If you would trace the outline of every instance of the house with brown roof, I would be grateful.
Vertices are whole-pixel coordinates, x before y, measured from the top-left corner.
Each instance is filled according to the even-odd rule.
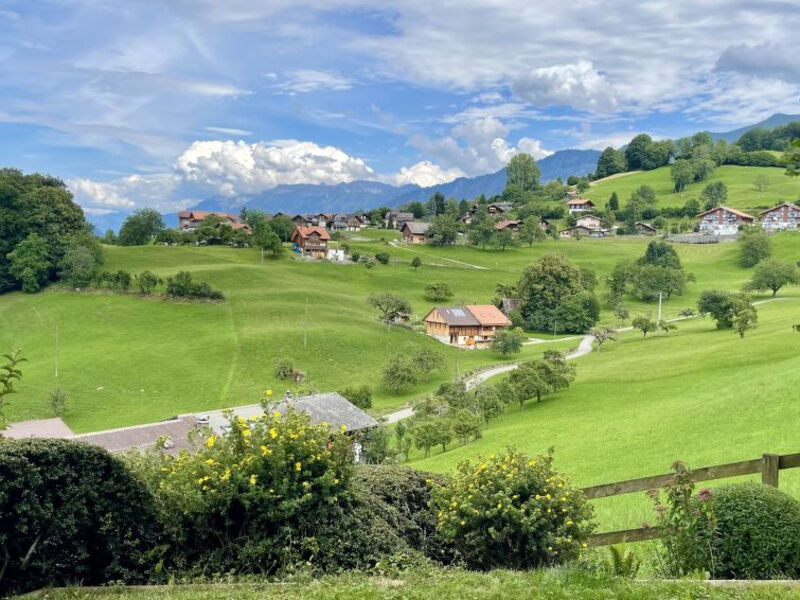
[[[657,234],[657,228],[647,223],[641,222],[636,222],[634,227],[637,234],[642,235],[651,236]]]
[[[594,215],[583,215],[583,216],[576,218],[576,226],[582,226],[594,230],[598,230],[602,228],[601,219]]]
[[[243,230],[247,233],[251,233],[251,229],[249,225],[241,221],[237,215],[221,212],[209,211],[186,210],[178,212],[178,227],[179,231],[186,233],[192,232],[198,229],[206,218],[213,215],[220,218],[220,225],[228,225],[234,230]]]
[[[317,226],[296,226],[291,235],[290,239],[294,249],[303,255],[313,258],[325,258],[328,250],[327,243],[331,239],[329,233],[326,228]]]
[[[800,228],[800,208],[793,203],[785,202],[760,213],[762,228],[767,231],[796,230]]]
[[[559,237],[565,238],[569,237],[573,237],[577,238],[582,237],[605,237],[605,232],[601,229],[591,229],[583,225],[577,225],[572,227],[560,230],[559,233]]]
[[[519,228],[523,221],[517,220],[501,220],[496,223],[494,227],[495,231],[503,231],[518,232]]]
[[[577,212],[583,212],[590,211],[595,209],[595,204],[591,200],[583,198],[575,198],[569,199],[566,203],[569,213],[573,214]]]
[[[754,224],[756,219],[752,216],[737,209],[725,206],[719,206],[696,215],[700,221],[698,230],[702,233],[710,233],[716,235],[730,235],[735,234],[744,226]]]
[[[406,221],[401,227],[401,233],[405,242],[415,244],[427,242],[427,232],[429,228],[429,223],[416,221]]]
[[[442,342],[450,345],[472,349],[489,347],[498,331],[511,326],[511,321],[496,307],[492,305],[468,305],[452,307],[437,307],[433,309],[424,317],[423,321],[426,325],[426,334]]]

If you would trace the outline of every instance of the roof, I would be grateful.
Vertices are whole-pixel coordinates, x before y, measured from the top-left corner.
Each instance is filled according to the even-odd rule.
[[[304,239],[315,233],[319,235],[321,240],[330,240],[330,235],[325,227],[313,226],[296,226],[291,236],[293,240],[297,234]]]
[[[516,226],[520,225],[521,221],[517,220],[502,220],[495,224],[495,229],[499,231],[507,228],[511,226]]]
[[[657,228],[649,224],[642,222],[636,222],[635,225],[641,227],[654,231],[657,231]]]
[[[494,305],[467,305],[465,308],[484,326],[504,326],[511,325],[511,321]]]
[[[509,202],[498,202],[492,203],[487,205],[487,209],[490,207],[495,207],[503,212],[507,212],[513,210],[513,204]]]
[[[289,400],[283,400],[270,406],[270,410],[276,410],[283,413],[290,407],[296,411],[308,415],[312,424],[328,423],[334,431],[344,424],[349,432],[378,426],[378,422],[370,416],[351,403],[346,398],[335,392],[330,392],[293,398]]]
[[[180,211],[178,214],[179,218],[186,218],[200,221],[211,215],[215,215],[219,217],[228,219],[235,222],[239,221],[238,216],[233,214],[213,211],[202,211],[189,210],[185,211]]]
[[[388,211],[384,216],[386,218],[393,218],[396,220],[413,221],[414,217],[413,213],[409,212]]]
[[[430,224],[426,222],[412,221],[406,221],[403,225],[401,231],[408,229],[409,233],[419,235],[424,235],[427,231],[430,225]]]
[[[74,436],[72,439],[76,441],[82,441],[93,445],[102,447],[112,453],[123,452],[134,449],[140,449],[152,446],[162,437],[169,437],[174,443],[170,450],[176,452],[181,449],[189,447],[188,434],[196,425],[197,420],[194,416],[189,415],[155,423],[121,428]]]
[[[584,205],[589,204],[593,206],[594,206],[594,204],[591,200],[582,198],[577,198],[579,199],[571,199],[567,201],[568,206],[569,205]]]
[[[507,315],[511,312],[515,310],[519,309],[522,303],[520,299],[515,298],[501,297],[502,308],[502,312]]]
[[[737,209],[722,205],[697,214],[697,217],[701,217],[708,214],[721,210],[725,211],[746,219],[754,220],[754,217]]]
[[[784,202],[773,207],[763,211],[758,214],[763,215],[776,210],[786,207],[790,208],[792,210],[800,211],[800,207],[793,203],[789,202]]]
[[[575,225],[575,226],[559,230],[559,234],[572,231],[576,231],[581,230],[590,233],[598,230],[594,230],[587,227],[583,225]]]
[[[42,419],[32,420],[10,424],[2,433],[3,436],[11,439],[34,438],[68,438],[74,435],[72,430],[59,418],[53,418],[49,419]]]

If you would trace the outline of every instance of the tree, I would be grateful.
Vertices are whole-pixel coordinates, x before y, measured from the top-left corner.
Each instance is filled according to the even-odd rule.
[[[704,203],[704,210],[709,210],[724,204],[726,202],[728,194],[727,187],[724,182],[720,181],[707,184],[699,197]]]
[[[368,304],[380,312],[380,320],[387,324],[387,331],[392,323],[411,314],[412,311],[409,300],[388,292],[370,294],[368,298]]]
[[[390,254],[386,252],[379,252],[375,254],[375,260],[380,263],[384,265],[388,264],[390,261]]]
[[[757,311],[755,307],[745,298],[740,298],[737,302],[733,313],[732,324],[734,329],[739,335],[740,339],[744,337],[746,332],[756,327],[758,318]]]
[[[364,410],[372,408],[372,391],[370,387],[363,384],[359,386],[348,386],[338,393],[357,407]]]
[[[663,332],[667,334],[671,331],[677,330],[677,325],[670,321],[665,320],[661,319],[663,320],[658,321],[658,330]]]
[[[17,392],[15,385],[21,381],[22,377],[22,373],[19,364],[27,360],[21,356],[21,351],[17,349],[13,349],[9,354],[2,355],[6,362],[0,369],[0,430],[5,427],[5,418],[3,411],[7,403],[6,398],[9,395]]]
[[[517,354],[521,351],[524,338],[520,329],[511,330],[507,329],[503,329],[496,333],[492,341],[491,348],[504,357]]]
[[[543,240],[547,237],[539,222],[538,218],[531,217],[525,220],[520,226],[518,234],[518,239],[521,243],[525,243],[532,247],[534,242]]]
[[[622,303],[616,303],[614,309],[614,313],[616,317],[620,320],[621,325],[624,325],[625,321],[629,318],[630,314],[628,307]]]
[[[681,269],[681,264],[680,259],[673,245],[663,241],[651,241],[647,247],[644,256],[637,260],[638,263],[674,269]]]
[[[488,218],[485,218],[474,221],[469,231],[469,241],[471,245],[485,247],[493,241],[496,232],[493,221]]]
[[[598,179],[626,171],[627,167],[624,151],[616,150],[610,146],[605,148],[598,159],[595,176]]]
[[[643,133],[634,137],[628,145],[625,151],[626,162],[628,170],[633,170],[646,169],[649,164],[651,148],[653,144],[653,139],[648,135]]]
[[[763,194],[765,193],[767,189],[769,184],[769,178],[765,175],[761,174],[756,177],[754,181],[754,185],[756,189],[763,198]]]
[[[482,422],[480,417],[474,413],[466,409],[460,409],[453,414],[450,420],[450,425],[453,433],[464,445],[469,444],[470,438],[479,439],[482,426]]]
[[[157,275],[148,270],[146,270],[134,276],[134,281],[139,290],[140,295],[147,296],[151,295],[154,290],[162,281]]]
[[[619,199],[616,191],[613,191],[609,199],[609,209],[612,211],[619,211]]]
[[[457,222],[453,217],[446,215],[438,215],[432,219],[427,232],[431,240],[434,245],[442,246],[451,244],[455,242],[458,234],[458,229]]]
[[[608,341],[616,341],[616,337],[617,331],[613,327],[609,327],[599,327],[593,328],[589,331],[589,335],[593,337],[597,343],[598,351],[599,351],[604,343]]]
[[[430,456],[430,449],[435,446],[441,445],[444,451],[452,439],[452,430],[449,422],[442,418],[431,418],[418,421],[412,429],[415,445],[424,451],[426,457]]]
[[[397,393],[414,386],[419,382],[420,374],[416,366],[411,359],[405,356],[399,355],[392,358],[383,369],[382,380],[384,388],[392,392]]]
[[[716,322],[719,329],[732,327],[732,323],[733,313],[735,309],[733,295],[728,292],[716,290],[706,290],[701,293],[697,304],[699,313],[705,315],[710,315]]]
[[[449,300],[454,294],[452,289],[448,283],[444,282],[433,282],[425,285],[425,297],[430,300],[436,302]]]
[[[19,282],[24,292],[33,293],[39,291],[42,287],[47,282],[51,267],[51,263],[48,257],[49,253],[46,240],[42,237],[35,233],[31,233],[10,252],[6,255],[10,263],[8,270],[9,274]]]
[[[371,276],[373,270],[376,264],[374,260],[367,256],[363,256],[360,261],[364,266],[367,270]]]
[[[520,153],[513,156],[506,167],[506,186],[519,186],[523,191],[530,192],[539,188],[540,170],[534,158],[528,154],[524,153]]]
[[[743,230],[739,240],[739,263],[745,267],[752,267],[770,256],[771,252],[771,243],[768,237],[758,228],[753,227]]]
[[[575,377],[575,367],[567,363],[563,354],[551,350],[545,352],[542,360],[536,361],[531,361],[520,364],[518,368],[511,372],[508,381],[521,408],[525,401],[534,397],[540,402],[547,395],[568,387]]]
[[[645,315],[640,315],[634,318],[632,322],[632,326],[636,329],[642,331],[644,337],[646,338],[648,334],[657,329],[657,323],[652,319],[649,313]]]
[[[800,139],[795,139],[784,153],[781,162],[786,165],[786,175],[792,177],[797,177],[800,173]]]
[[[670,173],[674,184],[673,188],[674,192],[679,193],[684,191],[686,185],[694,181],[695,172],[691,162],[685,159],[678,159],[672,164]]]
[[[444,357],[441,353],[429,348],[422,348],[414,353],[411,360],[419,373],[427,380],[431,372],[443,369],[445,365],[445,361]]]
[[[263,251],[271,251],[273,259],[278,257],[284,252],[284,248],[280,235],[273,230],[268,221],[264,220],[255,225],[250,239],[252,244],[261,249],[263,259]]]
[[[85,287],[89,285],[96,274],[99,266],[94,254],[88,247],[78,244],[71,244],[67,248],[59,264],[59,276],[64,282],[73,287]]]
[[[419,256],[415,256],[412,260],[411,262],[411,266],[413,267],[415,271],[423,264],[421,259]]]
[[[120,230],[119,239],[120,245],[127,246],[146,245],[159,234],[165,227],[161,214],[157,210],[146,208],[137,210],[126,218]]]
[[[484,419],[487,421],[498,416],[504,412],[506,403],[500,395],[496,387],[484,384],[476,387],[474,391],[474,397],[478,410]]]
[[[796,266],[790,263],[785,263],[781,262],[776,259],[765,259],[756,265],[752,278],[745,286],[745,290],[753,290],[760,291],[768,289],[772,291],[772,296],[775,297],[778,291],[784,286],[788,284],[796,284],[800,283],[800,275]]]

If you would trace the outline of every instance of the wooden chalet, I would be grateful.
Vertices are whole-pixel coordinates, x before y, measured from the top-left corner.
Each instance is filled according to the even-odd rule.
[[[518,232],[519,228],[523,221],[517,220],[501,220],[496,223],[494,227],[495,231],[503,231]]]
[[[594,230],[598,230],[602,228],[601,223],[601,219],[594,215],[584,215],[576,219],[576,226],[582,226]]]
[[[649,224],[642,222],[635,222],[635,228],[637,235],[644,235],[649,236],[656,235],[657,231],[657,228]]]
[[[605,234],[603,230],[599,229],[592,229],[582,225],[577,225],[572,227],[560,230],[559,233],[559,237],[565,238],[570,237],[604,237]]]
[[[291,235],[290,241],[292,242],[294,248],[304,256],[309,256],[313,258],[325,258],[328,250],[327,243],[331,238],[329,233],[326,228],[317,226],[296,226]]]
[[[213,215],[217,217],[221,220],[218,225],[228,225],[234,230],[242,230],[246,233],[251,233],[252,231],[249,225],[241,221],[237,215],[221,212],[188,210],[178,212],[178,228],[180,232],[189,233],[195,231],[200,227],[206,218]]]
[[[415,244],[424,243],[428,240],[427,232],[429,228],[429,223],[416,221],[405,221],[401,227],[401,233],[405,242]]]
[[[737,209],[725,206],[719,206],[701,213],[696,216],[700,221],[698,230],[702,233],[710,233],[716,235],[732,235],[737,233],[744,226],[754,224],[756,219],[752,216]]]
[[[387,228],[401,229],[403,223],[414,220],[414,215],[410,212],[388,211],[384,214],[384,226]]]
[[[453,307],[437,307],[432,310],[424,317],[423,321],[426,325],[426,334],[444,343],[455,346],[467,348],[485,348],[490,346],[497,331],[510,327],[512,322],[496,307],[492,305],[468,305]]]
[[[585,212],[590,211],[595,209],[595,204],[591,200],[583,198],[574,198],[568,200],[566,202],[569,213],[572,214],[578,212]]]
[[[760,213],[761,221],[763,229],[767,231],[796,230],[800,227],[800,207],[793,203],[787,203],[785,202]]]

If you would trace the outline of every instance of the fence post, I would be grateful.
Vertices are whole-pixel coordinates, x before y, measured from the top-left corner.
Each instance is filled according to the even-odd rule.
[[[779,462],[780,456],[776,454],[763,454],[762,461],[762,484],[777,488],[779,485]]]

